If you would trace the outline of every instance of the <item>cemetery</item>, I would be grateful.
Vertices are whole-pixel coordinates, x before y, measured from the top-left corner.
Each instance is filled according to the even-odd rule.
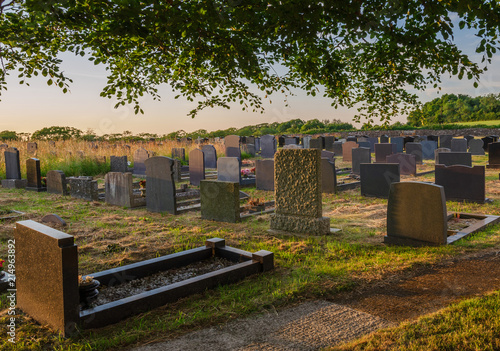
[[[371,282],[387,282],[396,296],[401,286],[391,285],[391,276],[412,278],[413,274],[432,275],[432,270],[451,258],[457,261],[473,253],[489,272],[500,272],[497,261],[488,252],[499,245],[500,193],[496,143],[492,142],[485,154],[476,150],[480,143],[472,143],[468,152],[465,139],[441,137],[442,144],[422,137],[312,137],[280,136],[243,137],[233,136],[218,140],[116,144],[105,143],[70,145],[62,141],[54,142],[58,150],[69,150],[65,157],[52,154],[53,142],[11,142],[0,154],[0,259],[8,258],[8,240],[15,240],[16,269],[0,278],[0,310],[7,311],[9,282],[15,272],[19,337],[36,334],[35,344],[66,348],[72,342],[89,344],[96,349],[117,349],[151,340],[160,330],[169,329],[172,339],[190,331],[291,306],[299,302],[327,299],[394,323],[407,320],[408,307],[396,309],[392,317],[386,317],[391,296],[381,302],[357,305],[371,294],[352,300],[349,294],[360,289],[371,289]],[[484,276],[463,277],[477,288],[451,297],[467,298],[483,291]],[[425,308],[426,314],[448,306],[451,300]],[[134,337],[124,342],[118,335],[127,328]],[[500,289],[500,282],[488,280],[488,288]],[[65,337],[55,342],[50,336],[60,333]],[[413,311],[419,310],[422,301],[414,301]],[[456,272],[448,272],[451,280]]]

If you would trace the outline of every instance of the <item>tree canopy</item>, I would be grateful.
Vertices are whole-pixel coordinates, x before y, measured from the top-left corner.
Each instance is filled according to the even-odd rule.
[[[141,95],[148,94],[159,100],[158,86],[165,83],[190,101],[196,101],[197,105],[189,114],[194,117],[203,108],[218,106],[227,107],[236,101],[246,110],[262,111],[264,101],[274,93],[284,94],[284,98],[295,89],[301,89],[312,95],[321,94],[332,100],[332,106],[359,107],[358,121],[361,117],[388,122],[392,116],[409,111],[418,101],[411,89],[422,90],[429,85],[438,86],[443,73],[472,79],[475,85],[499,45],[500,6],[496,0],[453,0],[433,1],[411,0],[334,0],[330,1],[276,0],[267,1],[249,0],[129,0],[66,0],[62,1],[0,0],[0,57],[3,69],[0,78],[0,91],[6,88],[6,75],[17,71],[20,81],[40,73],[47,78],[48,85],[55,84],[66,91],[68,79],[59,69],[58,52],[70,51],[78,55],[87,56],[96,64],[105,64],[109,72],[108,81],[101,96],[117,99],[117,105],[134,104],[136,113],[142,112],[139,102]],[[482,62],[473,62],[453,40],[458,27],[473,30],[480,41],[476,52],[482,54]]]

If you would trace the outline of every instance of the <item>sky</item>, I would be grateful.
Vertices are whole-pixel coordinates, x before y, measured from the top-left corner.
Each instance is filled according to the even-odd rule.
[[[316,119],[338,119],[350,123],[357,110],[344,108],[334,109],[327,98],[306,96],[303,92],[297,91],[295,96],[288,97],[288,107],[285,107],[283,94],[272,96],[272,103],[265,101],[265,114],[242,111],[240,105],[235,103],[230,110],[222,108],[205,109],[194,119],[186,115],[196,104],[181,99],[174,99],[175,95],[168,86],[160,88],[161,101],[155,101],[146,97],[140,102],[145,114],[134,115],[133,106],[126,106],[114,109],[115,100],[99,97],[100,92],[106,84],[106,72],[103,65],[96,66],[83,57],[62,53],[62,69],[73,81],[67,94],[54,86],[47,86],[46,79],[38,78],[29,80],[30,86],[18,84],[16,79],[11,77],[8,82],[8,91],[2,93],[0,104],[0,131],[5,130],[31,133],[44,127],[57,126],[65,126],[74,127],[84,131],[91,129],[98,135],[120,133],[127,130],[135,134],[143,132],[152,133],[161,135],[180,130],[190,132],[200,129],[211,131],[233,127],[240,128],[244,126],[263,123],[282,122],[297,118],[305,120]],[[492,93],[500,93],[500,54],[496,55],[487,73],[482,77],[478,88],[474,89],[472,80],[443,77],[440,92],[436,89],[430,88],[418,94],[422,102],[430,101],[444,94],[465,94],[476,96]],[[478,62],[478,57],[474,52],[477,42],[472,33],[464,31],[456,35],[456,41],[461,48]],[[406,122],[406,117],[397,117],[393,121]]]

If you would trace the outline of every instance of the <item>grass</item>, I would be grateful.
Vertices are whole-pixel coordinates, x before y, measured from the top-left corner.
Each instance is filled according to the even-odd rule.
[[[463,122],[455,122],[452,124],[471,126],[481,125],[492,126],[500,126],[500,120],[490,120],[486,121],[481,121]]]
[[[323,214],[330,218],[331,226],[343,229],[339,234],[321,237],[303,237],[268,234],[270,215],[254,217],[237,224],[220,223],[201,219],[198,211],[175,216],[148,212],[144,209],[125,209],[101,203],[88,202],[50,194],[0,189],[0,207],[26,212],[25,219],[40,220],[46,213],[57,213],[69,224],[63,231],[74,236],[79,249],[79,274],[86,274],[185,250],[203,245],[204,240],[213,237],[224,238],[228,245],[252,252],[264,249],[275,253],[275,270],[265,274],[252,276],[238,283],[188,297],[177,302],[127,319],[117,324],[96,330],[83,330],[76,336],[65,340],[21,313],[16,316],[17,344],[11,344],[2,337],[0,345],[1,350],[118,350],[133,345],[179,336],[191,331],[269,310],[283,308],[303,301],[315,299],[333,299],[339,292],[349,290],[361,283],[380,279],[424,265],[431,265],[445,259],[488,248],[500,246],[500,226],[495,226],[451,246],[417,248],[386,246],[382,244],[385,233],[386,200],[362,197],[357,189],[335,194],[323,194]],[[448,211],[499,214],[500,186],[493,170],[487,170],[487,196],[495,201],[490,204],[468,204],[448,202]],[[448,349],[461,348],[460,339],[473,340],[480,346],[489,347],[488,333],[498,327],[498,315],[491,324],[491,329],[484,330],[484,346],[475,332],[487,324],[478,318],[476,329],[472,328],[476,320],[471,317],[467,328],[457,324],[442,345],[452,345]],[[399,342],[403,335],[414,335],[416,349],[430,340],[432,330],[424,332],[424,325],[405,324],[389,332],[385,331],[381,334],[385,339],[390,335]],[[498,293],[469,304],[471,313],[482,314],[483,310],[498,305]],[[0,227],[0,257],[5,257],[7,240],[12,237],[13,221],[5,221]],[[6,314],[7,300],[5,294],[0,296],[0,335],[6,335],[8,318]],[[273,198],[273,193],[245,188],[244,191],[255,197]],[[447,319],[435,319],[436,339],[440,328],[446,328]],[[59,161],[60,167],[75,163],[70,156]],[[474,157],[475,164],[483,164],[487,161],[484,157]],[[432,162],[427,162],[418,171],[432,169]],[[378,349],[387,349],[381,335]],[[422,180],[422,177],[401,177],[405,180]],[[433,175],[425,175],[425,181],[433,181]],[[156,153],[167,152],[164,144]],[[456,313],[453,306],[449,313]],[[489,299],[497,299],[496,305]]]

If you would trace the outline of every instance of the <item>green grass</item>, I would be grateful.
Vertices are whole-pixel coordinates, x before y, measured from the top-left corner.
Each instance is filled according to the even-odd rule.
[[[455,122],[452,124],[471,126],[483,125],[488,126],[500,126],[500,120],[490,120],[486,121],[481,121],[463,122]]]

